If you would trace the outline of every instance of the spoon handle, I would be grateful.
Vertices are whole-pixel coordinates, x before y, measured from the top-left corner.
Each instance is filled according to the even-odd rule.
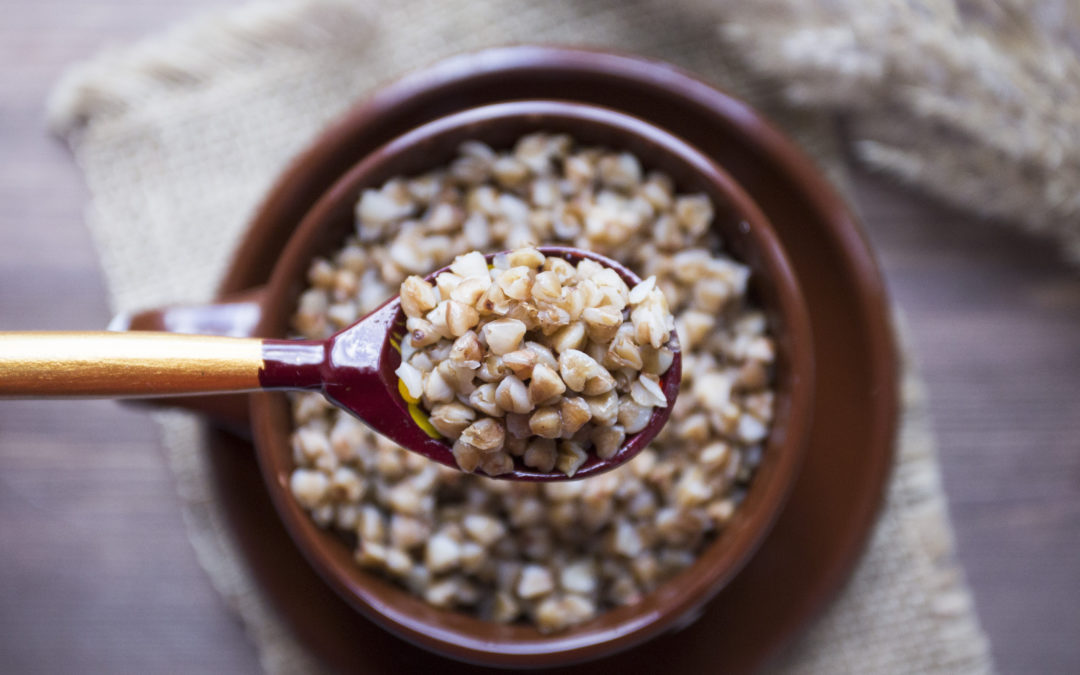
[[[311,346],[299,344],[292,348],[286,343],[255,338],[241,338],[149,332],[0,332],[0,398],[169,396],[217,392],[236,392],[262,389],[260,377],[266,365],[266,351],[272,343],[275,361],[284,355],[280,352],[311,350]]]

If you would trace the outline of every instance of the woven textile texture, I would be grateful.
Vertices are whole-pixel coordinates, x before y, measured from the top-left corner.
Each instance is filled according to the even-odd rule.
[[[799,107],[842,114],[846,118],[855,156],[867,164],[900,178],[960,208],[1017,225],[1057,240],[1072,261],[1080,262],[1080,112],[1080,5],[1073,0],[830,0],[822,3],[797,0],[766,0],[750,3],[700,3],[717,14],[721,37],[759,74],[782,82],[784,99]]]
[[[779,14],[727,5],[634,0],[473,1],[402,0],[392,3],[293,0],[251,5],[208,16],[131,47],[106,52],[72,70],[55,89],[50,109],[52,127],[70,143],[93,195],[86,216],[101,257],[115,311],[211,299],[249,217],[277,174],[327,123],[379,83],[445,55],[487,45],[526,42],[592,45],[634,52],[675,63],[753,103],[792,135],[842,189],[844,179],[834,114],[803,90],[804,70],[788,79],[775,52],[744,54],[756,30],[780,31]],[[905,405],[897,458],[884,509],[863,560],[838,600],[770,666],[777,671],[823,673],[990,672],[990,656],[956,562],[925,404],[911,365],[905,376]],[[212,581],[243,619],[267,672],[317,672],[317,661],[292,638],[251,577],[224,526],[222,508],[211,496],[197,420],[173,412],[161,416],[163,436],[183,499],[190,538]],[[898,157],[896,148],[868,136],[860,145],[865,156]],[[870,130],[875,109],[868,104],[860,109]],[[839,91],[827,100],[829,108],[844,104]],[[810,75],[823,79],[827,63]],[[839,20],[823,12],[814,21]],[[792,98],[815,107],[791,105]]]

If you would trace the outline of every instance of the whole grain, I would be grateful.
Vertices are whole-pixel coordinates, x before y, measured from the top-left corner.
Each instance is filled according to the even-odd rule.
[[[585,396],[598,396],[614,391],[620,405],[633,399],[636,413],[648,421],[655,408],[669,405],[659,379],[672,363],[667,359],[659,373],[643,373],[642,347],[672,353],[668,344],[675,322],[653,276],[630,288],[614,270],[586,258],[574,266],[528,246],[495,255],[491,266],[479,251],[461,255],[431,283],[412,274],[400,286],[401,305],[416,329],[401,339],[401,365],[396,372],[410,398],[431,413],[433,426],[454,444],[454,455],[462,468],[496,475],[513,470],[515,455],[527,467],[549,472],[555,467],[571,476],[581,465],[581,451],[596,450],[609,457],[619,448],[611,442],[627,437],[616,416],[594,417]],[[552,459],[550,451],[524,452],[526,441],[532,437],[571,440],[576,444]],[[458,330],[442,319],[443,306],[465,317]],[[544,348],[543,354],[525,347],[527,343]],[[441,295],[449,287],[449,299]]]

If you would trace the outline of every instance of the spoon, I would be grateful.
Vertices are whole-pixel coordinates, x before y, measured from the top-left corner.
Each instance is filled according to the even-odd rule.
[[[320,390],[332,402],[365,422],[369,427],[407,449],[456,469],[450,441],[434,431],[422,410],[403,399],[395,371],[401,363],[399,344],[405,333],[405,318],[398,295],[377,309],[324,341],[242,338],[150,332],[0,332],[0,398],[156,397],[267,390]],[[669,417],[678,392],[681,375],[679,344],[673,333],[669,346],[674,353],[673,362],[660,381],[668,406],[655,409],[646,427],[632,436],[606,461],[592,453],[572,478],[577,479],[607,471],[632,458],[655,437]],[[539,252],[575,263],[586,257],[614,270],[632,288],[642,280],[623,265],[594,253],[565,247],[538,247]],[[568,480],[562,472],[543,473],[524,466],[516,459],[514,471],[496,476],[501,479],[535,481]],[[426,277],[431,282],[448,266]]]

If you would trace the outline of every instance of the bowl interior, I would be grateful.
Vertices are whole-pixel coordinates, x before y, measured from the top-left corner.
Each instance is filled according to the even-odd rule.
[[[809,395],[812,377],[809,322],[791,268],[768,222],[740,187],[714,163],[670,134],[637,119],[604,108],[554,101],[519,101],[476,108],[431,122],[394,140],[372,153],[337,181],[304,218],[273,270],[258,334],[269,337],[287,336],[290,316],[306,283],[306,270],[312,258],[336,250],[355,226],[354,206],[363,188],[377,187],[392,177],[414,175],[448,163],[464,140],[479,139],[498,149],[508,147],[524,134],[540,130],[569,133],[581,144],[606,146],[635,153],[645,168],[662,170],[673,178],[679,192],[705,192],[716,208],[715,225],[728,252],[752,268],[751,294],[765,309],[778,346],[776,420],[766,444],[762,463],[732,523],[706,548],[695,564],[636,604],[609,611],[569,631],[546,636],[529,627],[500,625],[430,606],[391,583],[356,566],[349,547],[340,537],[316,527],[287,491],[293,465],[289,436],[292,430],[290,409],[285,395],[265,394],[253,397],[253,421],[260,463],[274,503],[296,543],[327,582],[358,610],[404,638],[454,658],[497,665],[552,665],[598,657],[630,646],[677,624],[731,579],[757,547],[778,514],[797,471],[809,422]]]

